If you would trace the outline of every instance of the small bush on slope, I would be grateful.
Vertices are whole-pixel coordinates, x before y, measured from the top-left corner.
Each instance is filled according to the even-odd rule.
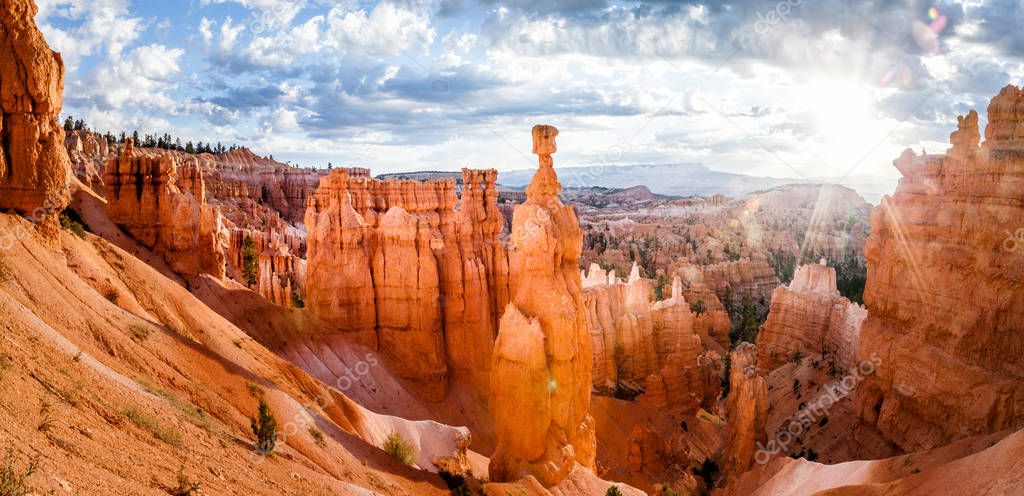
[[[610,487],[609,487],[605,494],[605,496],[623,496],[621,492],[617,486],[612,486]]]
[[[258,417],[251,419],[251,428],[257,439],[256,448],[257,452],[264,455],[269,455],[274,451],[276,444],[276,429],[277,425],[276,420],[270,412],[269,407],[264,399],[260,397],[258,409]]]
[[[191,496],[199,492],[201,484],[200,482],[191,482],[184,473],[184,468],[182,465],[177,476],[177,486],[171,489],[170,494],[173,496]]]
[[[415,466],[414,459],[413,449],[410,443],[405,440],[397,431],[393,431],[388,436],[385,441],[383,448],[387,453],[400,462],[408,466]]]

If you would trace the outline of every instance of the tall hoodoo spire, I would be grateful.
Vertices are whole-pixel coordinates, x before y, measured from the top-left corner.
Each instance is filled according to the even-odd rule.
[[[582,297],[582,282],[578,266],[582,248],[582,231],[573,208],[562,204],[558,197],[561,187],[554,171],[551,155],[556,150],[554,138],[559,132],[552,126],[535,126],[533,130],[534,150],[540,157],[540,167],[527,191],[528,201],[515,209],[511,234],[510,273],[510,299],[500,323],[492,361],[490,391],[490,410],[495,423],[497,446],[490,463],[491,481],[513,481],[531,475],[550,488],[565,479],[577,464],[594,468],[596,448],[594,421],[589,412],[593,360]]]

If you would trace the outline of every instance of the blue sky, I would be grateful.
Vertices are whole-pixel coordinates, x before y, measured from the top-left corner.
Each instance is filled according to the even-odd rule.
[[[835,0],[705,2],[576,0],[391,0],[376,2],[312,0],[39,0],[38,22],[52,48],[63,52],[67,67],[64,113],[84,118],[97,130],[169,133],[187,139],[241,144],[298,164],[368,166],[376,173],[426,169],[453,170],[466,166],[520,169],[534,166],[528,129],[536,122],[560,127],[558,165],[669,163],[702,163],[717,170],[780,177],[897,176],[891,162],[904,147],[943,152],[957,115],[975,107],[983,114],[989,98],[1007,83],[1019,84],[1024,68],[1024,5],[1012,0],[846,2]]]

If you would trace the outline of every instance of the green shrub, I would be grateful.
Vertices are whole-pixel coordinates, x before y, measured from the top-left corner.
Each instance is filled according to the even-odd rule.
[[[198,493],[202,484],[198,481],[194,482],[190,481],[184,473],[184,467],[182,466],[179,470],[177,477],[177,486],[171,489],[170,494],[173,496],[191,496]]]
[[[256,445],[256,449],[260,454],[267,455],[271,454],[274,450],[276,446],[276,439],[277,435],[276,430],[277,425],[276,420],[271,413],[265,400],[261,397],[259,401],[258,414],[256,418],[251,419],[251,428],[257,440]]]
[[[0,467],[0,496],[26,496],[33,493],[33,489],[27,485],[27,479],[35,473],[38,467],[38,457],[30,461],[24,471],[19,471],[16,467],[16,462],[12,451],[8,449]]]
[[[605,496],[622,496],[622,492],[620,490],[617,486],[612,486],[607,489]]]
[[[400,462],[408,466],[415,466],[414,455],[414,450],[410,443],[403,438],[397,431],[393,431],[387,437],[383,447],[384,451]]]
[[[70,209],[65,209],[59,216],[59,221],[62,228],[70,231],[77,236],[84,239],[86,231],[86,229],[77,213]]]
[[[696,316],[700,316],[706,312],[705,303],[702,299],[698,299],[693,303],[691,305],[691,310]]]
[[[242,261],[242,269],[243,279],[250,288],[256,284],[258,277],[258,263],[259,255],[254,241],[250,235],[247,234],[243,242]]]

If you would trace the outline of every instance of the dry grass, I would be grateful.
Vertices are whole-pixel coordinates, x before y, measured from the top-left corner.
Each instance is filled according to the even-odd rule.
[[[7,373],[13,366],[13,360],[11,356],[5,353],[0,353],[0,382],[2,382]]]
[[[0,284],[8,281],[12,279],[12,274],[6,263],[5,259],[2,253],[0,253]]]
[[[383,447],[384,451],[400,462],[411,467],[415,466],[414,450],[410,443],[403,438],[397,431],[393,431],[387,437]]]
[[[130,408],[123,411],[122,414],[133,423],[140,428],[149,432],[156,438],[174,447],[182,447],[182,433],[175,428],[163,425],[156,419],[146,414],[135,408]]]
[[[149,336],[151,332],[149,328],[145,326],[133,324],[129,326],[132,335],[132,339],[138,342],[142,342],[146,340]]]
[[[0,465],[0,496],[26,496],[33,493],[33,489],[28,485],[27,481],[36,471],[38,467],[38,458],[31,460],[24,470],[19,470],[16,465],[16,461],[14,457],[13,452],[8,449]]]

